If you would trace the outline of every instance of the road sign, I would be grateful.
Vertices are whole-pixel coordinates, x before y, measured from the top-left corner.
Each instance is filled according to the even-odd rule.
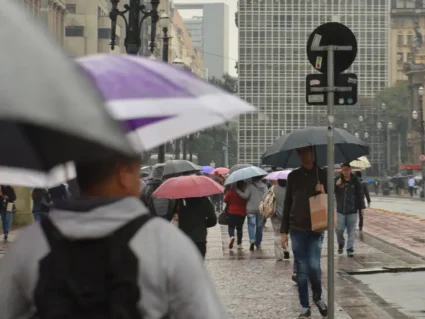
[[[354,105],[357,103],[358,83],[356,74],[350,73],[337,74],[335,78],[335,83],[334,104],[339,105]],[[306,77],[306,103],[309,105],[328,105],[327,80],[327,74],[308,74]]]
[[[316,49],[330,45],[339,46],[351,46],[351,50],[347,51],[343,51],[335,50],[334,55],[334,73],[337,74],[347,70],[355,60],[357,52],[357,42],[354,33],[347,27],[340,23],[334,22],[330,22],[321,25],[313,31],[308,40],[307,45],[307,52],[308,60],[314,68],[320,72],[325,73],[327,72],[327,53],[326,49],[320,50]]]
[[[421,162],[425,162],[425,155],[423,154],[422,155],[421,154],[419,158]]]

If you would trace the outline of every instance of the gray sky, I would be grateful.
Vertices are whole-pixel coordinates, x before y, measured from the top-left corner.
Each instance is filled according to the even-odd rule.
[[[198,3],[202,1],[206,3],[227,3],[229,7],[229,51],[228,55],[227,60],[229,64],[229,71],[230,75],[237,76],[236,70],[234,67],[237,60],[238,54],[238,30],[235,24],[234,15],[237,9],[237,0],[221,0],[217,1],[209,0],[174,0],[174,3],[187,3],[194,2]],[[193,16],[199,15],[203,14],[201,10],[181,10],[180,13],[183,18],[189,18]]]

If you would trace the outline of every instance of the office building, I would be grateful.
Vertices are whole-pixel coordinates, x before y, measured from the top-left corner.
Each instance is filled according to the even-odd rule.
[[[183,19],[186,27],[190,33],[195,46],[200,50],[203,56],[204,66],[209,77],[215,77],[220,78],[229,71],[228,55],[229,53],[229,6],[225,3],[185,3],[180,1],[174,3],[174,7],[181,12],[185,10],[202,10],[202,16],[198,16],[187,19]]]
[[[358,75],[360,97],[371,98],[389,85],[388,54],[390,27],[389,0],[370,1],[362,0],[289,0],[284,1],[268,0],[239,0],[238,16],[239,46],[238,72],[239,76],[239,94],[241,98],[255,105],[259,112],[241,116],[239,120],[238,159],[241,163],[259,164],[261,155],[280,135],[310,126],[323,124],[326,120],[325,107],[307,106],[305,102],[305,76],[314,72],[306,57],[306,44],[310,33],[318,26],[326,22],[340,22],[350,27],[357,36],[358,46],[357,58],[350,70]],[[378,162],[377,157],[373,153],[371,161]]]

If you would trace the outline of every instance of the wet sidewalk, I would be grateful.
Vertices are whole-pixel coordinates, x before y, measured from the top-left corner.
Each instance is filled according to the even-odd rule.
[[[221,296],[232,318],[265,318],[296,318],[299,311],[299,304],[296,284],[291,281],[293,262],[292,253],[290,260],[275,262],[272,230],[270,224],[265,228],[262,249],[250,253],[246,223],[244,227],[243,251],[238,251],[235,247],[232,252],[228,248],[227,227],[219,226],[209,230],[209,239],[206,263]],[[335,244],[335,256],[336,275],[335,279],[336,313],[336,318],[408,318],[397,310],[397,306],[389,304],[360,281],[355,279],[354,275],[359,274],[389,272],[400,267],[409,268],[424,269],[425,261],[421,258],[365,233],[357,232],[356,237],[355,258],[348,258],[345,254],[337,255]],[[327,237],[325,239],[322,255],[323,286],[326,290],[327,282]],[[367,229],[377,233],[376,228],[381,228],[381,233],[386,231],[385,224],[374,225],[375,221],[372,217],[367,220]],[[312,306],[313,318],[321,318],[316,308]],[[322,295],[326,301],[327,293],[325,289]],[[378,219],[379,215],[372,215]]]

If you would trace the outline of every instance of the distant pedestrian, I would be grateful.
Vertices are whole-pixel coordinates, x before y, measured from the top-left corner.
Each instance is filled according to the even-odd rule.
[[[33,207],[32,211],[33,213],[34,219],[36,222],[40,222],[44,219],[48,217],[50,209],[53,205],[53,203],[50,197],[50,195],[47,189],[41,188],[36,188],[32,191]]]
[[[378,195],[379,193],[380,181],[377,179],[375,179],[374,182],[375,194]]]
[[[336,231],[338,242],[338,252],[342,255],[345,245],[344,233],[347,229],[347,244],[346,246],[347,254],[350,258],[354,256],[354,246],[355,232],[357,221],[357,211],[360,210],[362,215],[365,209],[364,196],[360,180],[354,175],[353,176],[350,164],[346,163],[341,165],[342,174],[335,179],[336,186],[335,189],[335,194],[337,206],[337,227]]]
[[[178,214],[179,227],[194,243],[197,247],[203,258],[205,258],[207,250],[206,246],[207,240],[207,228],[214,227],[217,223],[217,218],[213,206],[208,197],[201,197],[199,198],[189,198],[178,200],[176,205]]]
[[[243,226],[246,216],[246,200],[241,197],[234,188],[229,188],[225,194],[224,201],[226,205],[226,211],[228,219],[229,248],[229,249],[233,249],[234,244],[235,240],[235,229],[236,231],[236,241],[238,249],[242,249]],[[241,190],[239,191],[244,191],[246,187],[246,183],[244,181],[240,181],[236,183],[235,188]]]
[[[360,179],[363,193],[365,198],[366,198],[367,203],[367,207],[369,208],[371,204],[371,200],[369,191],[368,187],[368,183],[362,179],[362,175],[361,172],[356,172],[356,174],[355,175]],[[362,209],[358,209],[359,223],[359,230],[361,231],[363,230],[364,220],[364,213]]]
[[[301,312],[298,318],[310,318],[311,314],[309,299],[309,280],[312,288],[313,300],[322,316],[327,316],[327,306],[322,298],[321,265],[321,251],[323,239],[323,232],[313,232],[311,222],[309,198],[318,194],[326,192],[326,172],[322,169],[318,168],[313,161],[313,151],[312,147],[306,147],[297,150],[298,155],[302,163],[302,167],[293,171],[288,175],[284,209],[281,227],[281,244],[284,249],[288,249],[288,233],[291,236],[292,248],[296,265],[297,275],[293,278],[297,280],[299,297],[301,305]]]
[[[416,181],[415,180],[413,176],[408,179],[408,183],[409,193],[412,198],[414,194],[414,189]]]
[[[7,242],[10,229],[12,225],[13,219],[13,213],[15,208],[14,203],[16,199],[16,195],[14,190],[12,186],[6,185],[1,186],[0,198],[1,204],[0,211],[2,223],[4,240]]]
[[[216,194],[212,196],[211,196],[215,209],[216,212],[221,213],[223,209],[223,204],[224,194]],[[224,186],[225,177],[217,172],[215,172],[215,173],[212,177],[212,179],[222,186]]]
[[[68,192],[67,188],[65,184],[60,184],[60,185],[53,187],[48,190],[51,198],[54,204],[64,202],[62,201],[67,201],[68,197]]]
[[[253,251],[255,247],[260,250],[263,236],[264,218],[260,213],[259,208],[261,202],[264,196],[268,190],[267,186],[262,182],[261,177],[254,177],[251,182],[248,183],[246,188],[243,192],[238,189],[236,191],[241,197],[247,200],[246,205],[247,212],[248,230],[249,235],[250,239],[250,250]]]

